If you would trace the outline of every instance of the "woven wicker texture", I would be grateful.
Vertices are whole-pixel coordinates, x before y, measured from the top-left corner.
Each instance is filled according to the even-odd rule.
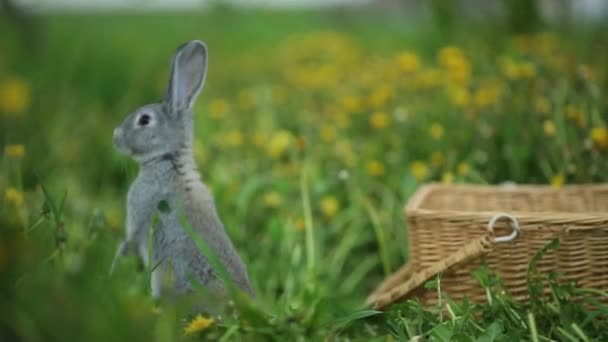
[[[563,275],[563,280],[576,280],[579,286],[608,290],[608,185],[593,185],[569,186],[559,189],[541,186],[473,186],[469,185],[449,186],[431,184],[420,189],[411,199],[406,207],[406,215],[409,226],[409,240],[410,262],[387,280],[368,298],[368,302],[375,302],[377,307],[383,307],[396,300],[415,295],[425,304],[434,304],[437,300],[437,292],[425,291],[420,284],[438,272],[443,272],[441,283],[442,291],[457,300],[466,295],[474,302],[485,301],[485,290],[471,277],[471,272],[481,265],[482,260],[493,270],[499,273],[509,291],[517,300],[524,301],[527,297],[526,274],[530,258],[553,239],[560,238],[560,250],[548,253],[536,264],[540,272],[557,271]],[[512,242],[495,244],[482,250],[478,248],[473,255],[465,255],[463,248],[487,235],[488,222],[499,212],[508,212],[516,218],[521,228],[521,235]],[[502,221],[495,225],[495,236],[508,236],[511,232],[508,222]]]

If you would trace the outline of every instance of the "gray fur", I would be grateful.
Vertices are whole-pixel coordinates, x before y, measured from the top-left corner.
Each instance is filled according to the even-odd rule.
[[[119,246],[112,265],[112,272],[121,256],[133,253],[139,256],[147,266],[154,266],[151,283],[153,297],[159,297],[168,294],[184,294],[191,290],[190,278],[194,278],[210,289],[219,289],[223,287],[214,269],[181,225],[176,210],[181,206],[190,225],[205,241],[226,269],[237,286],[252,297],[253,291],[249,281],[246,268],[225,231],[216,209],[212,196],[201,180],[192,152],[192,145],[194,132],[192,106],[204,83],[207,63],[207,49],[201,41],[191,41],[178,48],[171,64],[171,75],[164,102],[144,106],[129,115],[114,132],[114,143],[117,149],[138,161],[140,165],[139,174],[129,189],[127,197],[127,209],[126,238]],[[160,216],[153,235],[152,263],[148,259],[148,237],[155,212]],[[160,201],[166,201],[170,209],[166,212],[158,211]],[[141,120],[144,114],[149,120]],[[170,279],[169,284],[165,282],[166,277]]]

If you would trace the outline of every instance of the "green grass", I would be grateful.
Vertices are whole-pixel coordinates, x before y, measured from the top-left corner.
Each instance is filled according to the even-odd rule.
[[[408,259],[407,228],[402,213],[403,205],[422,183],[442,180],[463,183],[496,183],[509,180],[524,183],[579,183],[608,181],[608,148],[606,87],[608,80],[606,36],[601,27],[566,27],[551,35],[510,36],[497,25],[481,22],[458,25],[448,37],[423,20],[379,13],[256,12],[223,9],[204,14],[50,16],[41,18],[46,35],[29,51],[14,28],[0,22],[0,99],[15,88],[13,80],[26,84],[25,109],[12,114],[0,100],[0,144],[6,148],[0,163],[0,299],[2,340],[158,340],[179,340],[189,317],[187,303],[163,304],[159,315],[149,295],[149,272],[137,270],[137,260],[126,260],[112,277],[107,274],[118,243],[123,236],[126,192],[138,169],[135,163],[118,154],[111,145],[111,132],[131,110],[162,97],[172,51],[182,42],[196,37],[208,43],[211,56],[206,86],[196,105],[196,158],[229,233],[248,266],[257,297],[255,301],[236,300],[239,319],[229,314],[202,333],[204,337],[228,340],[407,340],[417,336],[440,341],[607,340],[605,289],[582,289],[560,282],[557,274],[538,274],[531,259],[529,286],[533,294],[549,282],[551,294],[532,296],[530,303],[516,303],[502,291],[500,277],[483,268],[474,275],[488,291],[487,303],[477,304],[443,298],[441,307],[423,307],[413,298],[382,313],[362,305],[370,290]],[[420,63],[409,74],[397,60],[405,50],[416,55]],[[457,46],[446,64],[438,56],[444,46]],[[426,285],[428,291],[442,292],[437,278]],[[24,145],[25,154],[10,152],[11,145]],[[429,80],[432,70],[440,72],[439,80]]]

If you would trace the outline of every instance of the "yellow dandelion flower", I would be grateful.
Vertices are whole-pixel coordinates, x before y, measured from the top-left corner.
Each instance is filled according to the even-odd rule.
[[[2,81],[0,84],[0,111],[4,112],[8,116],[21,116],[28,108],[30,104],[30,88],[28,84],[24,79],[17,77],[12,77]]]
[[[439,64],[445,67],[449,67],[456,63],[460,63],[460,61],[466,58],[462,52],[458,47],[452,46],[448,46],[441,49],[440,50],[437,57]]]
[[[5,190],[5,198],[7,202],[12,204],[16,207],[21,206],[23,203],[23,196],[22,192],[12,187],[10,187]]]
[[[229,146],[233,147],[237,147],[242,145],[244,139],[242,134],[240,131],[236,130],[230,130],[226,135],[226,142]]]
[[[272,136],[267,146],[267,151],[271,158],[277,159],[281,157],[288,149],[292,143],[294,139],[293,135],[289,131],[281,130],[282,131],[275,132]]]
[[[359,112],[363,110],[363,103],[362,99],[356,96],[347,96],[342,99],[342,106],[346,111],[350,113],[354,113]]]
[[[551,110],[551,102],[545,97],[541,96],[541,97],[536,98],[534,102],[534,108],[537,113],[546,114],[548,114]]]
[[[429,171],[427,166],[424,162],[420,161],[414,161],[410,166],[410,170],[413,176],[419,181],[423,181],[428,175],[428,171]]]
[[[590,133],[590,137],[594,144],[600,149],[604,150],[608,149],[608,128],[604,127],[596,127],[592,129]]]
[[[471,100],[471,96],[469,91],[467,88],[461,87],[456,87],[458,88],[453,88],[448,94],[450,102],[454,105],[458,107],[464,107],[468,106]]]
[[[565,107],[566,117],[576,122],[579,127],[583,127],[586,126],[586,118],[582,111],[576,107],[572,105],[569,105]]]
[[[416,54],[412,52],[407,51],[399,54],[396,59],[397,64],[400,70],[406,73],[412,73],[418,70],[421,66],[420,59]]]
[[[440,65],[447,69],[449,78],[454,82],[460,84],[466,84],[470,81],[471,73],[471,66],[467,58],[458,47],[449,46],[441,49],[438,54],[438,61]]]
[[[351,141],[343,139],[344,140],[338,140],[335,145],[335,149],[334,150],[337,157],[344,163],[348,166],[351,167],[355,166],[358,160],[358,156],[354,151],[353,145]]]
[[[440,140],[444,135],[444,127],[439,123],[433,123],[429,128],[429,135],[435,140]]]
[[[413,82],[414,87],[418,89],[428,89],[436,87],[440,85],[443,79],[441,71],[435,68],[431,68],[423,70],[414,77]]]
[[[273,208],[279,207],[283,202],[283,198],[282,198],[281,194],[276,191],[273,190],[268,192],[264,194],[263,199],[263,201],[266,207]]]
[[[518,69],[519,77],[522,79],[531,79],[536,77],[537,75],[537,71],[536,67],[533,63],[529,62],[524,62],[519,65],[519,71]]]
[[[330,125],[324,125],[321,127],[320,134],[321,140],[328,143],[335,141],[337,134],[335,127],[334,127]]]
[[[560,188],[564,185],[565,181],[565,177],[563,173],[557,173],[551,177],[550,183],[552,187],[556,188]]]
[[[518,66],[514,61],[509,58],[504,58],[500,63],[500,68],[504,76],[505,76],[509,79],[514,80],[518,78],[519,76],[519,70]]]
[[[199,314],[193,319],[192,319],[184,329],[184,335],[190,335],[198,333],[203,331],[207,329],[215,323],[214,319],[205,317]]]
[[[14,144],[12,145],[6,145],[5,148],[5,155],[11,158],[20,158],[24,156],[25,154],[25,149],[24,145],[20,144]]]
[[[556,128],[555,123],[551,120],[545,120],[543,124],[543,128],[545,135],[550,136],[554,136],[556,132]]]
[[[489,106],[496,103],[499,97],[501,92],[501,88],[500,84],[491,84],[489,85],[485,85],[477,89],[473,97],[473,101],[477,107],[482,108]]]
[[[393,91],[391,90],[393,89],[388,86],[381,86],[373,91],[370,95],[369,97],[369,101],[370,105],[374,108],[379,108],[383,107],[392,95]]]
[[[442,176],[441,181],[442,183],[447,184],[452,184],[454,180],[454,176],[453,173],[449,172],[445,172]]]
[[[444,157],[442,153],[438,151],[436,151],[432,153],[431,158],[431,164],[435,167],[439,167],[443,165],[444,161]]]
[[[466,162],[460,162],[457,167],[457,171],[460,176],[465,176],[469,174],[471,169],[469,164]]]
[[[448,74],[451,80],[456,83],[461,85],[465,85],[469,83],[471,76],[472,71],[469,63],[465,59],[458,64],[453,65],[448,71]]]
[[[377,160],[371,160],[366,163],[366,172],[372,176],[380,176],[384,174],[385,173],[385,169],[384,164]]]
[[[227,114],[229,110],[229,106],[228,102],[224,99],[219,98],[211,101],[210,106],[210,116],[215,119],[220,119],[224,118]]]
[[[331,196],[326,196],[321,200],[320,207],[322,212],[326,217],[330,218],[334,216],[339,210],[339,203],[337,199],[335,197]]]
[[[377,111],[372,114],[369,119],[369,122],[372,127],[376,129],[382,129],[388,126],[389,122],[389,117],[386,112],[381,111]]]

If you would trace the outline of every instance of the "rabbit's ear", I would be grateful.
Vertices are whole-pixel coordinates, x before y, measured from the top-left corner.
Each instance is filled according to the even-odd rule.
[[[171,74],[167,91],[167,102],[170,107],[171,114],[176,115],[192,108],[193,104],[203,85],[205,79],[207,66],[207,48],[201,41],[193,40],[177,48],[171,64]]]

